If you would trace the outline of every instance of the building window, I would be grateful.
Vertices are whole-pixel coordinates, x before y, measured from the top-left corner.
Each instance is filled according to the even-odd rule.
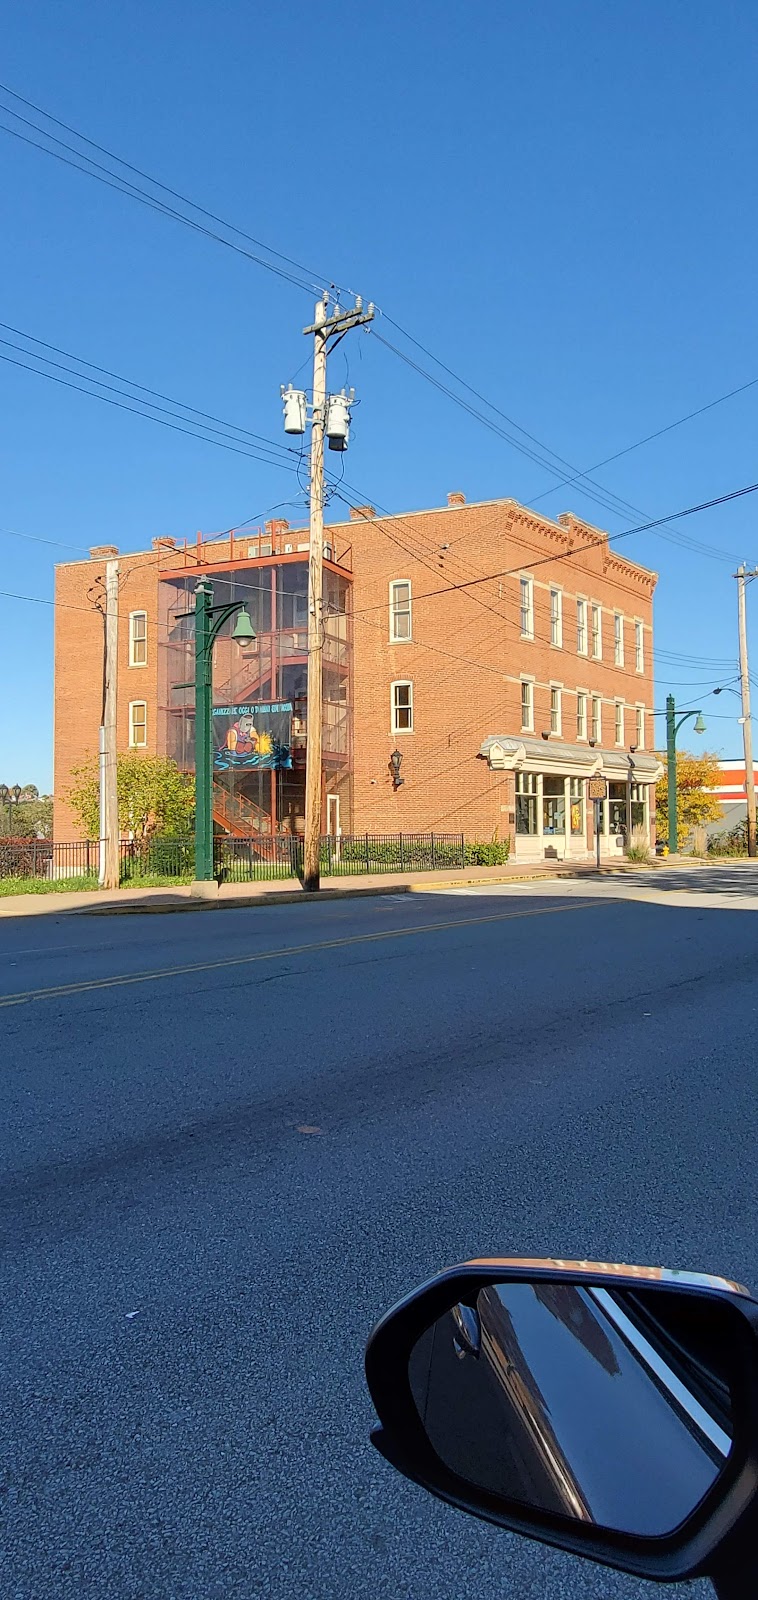
[[[535,774],[519,772],[516,778],[516,833],[524,835],[535,835],[537,831],[537,783]]]
[[[632,784],[630,788],[630,822],[632,829],[645,829],[645,793],[644,786],[637,784]]]
[[[533,731],[534,725],[534,716],[533,681],[521,679],[521,726],[523,731]]]
[[[576,736],[578,740],[586,740],[587,734],[587,694],[583,692],[577,692],[577,699],[576,722]]]
[[[402,642],[412,639],[412,613],[411,582],[406,580],[397,580],[390,583],[390,642]]]
[[[624,834],[627,829],[627,793],[626,784],[622,782],[610,782],[608,786],[609,832],[612,835]]]
[[[392,733],[409,733],[413,731],[413,686],[411,681],[397,681],[392,684]]]
[[[643,623],[639,620],[635,622],[635,671],[641,674],[644,670],[644,640]]]
[[[145,701],[134,701],[129,704],[129,743],[131,747],[145,747],[147,743],[147,706]]]
[[[528,577],[520,577],[520,625],[522,638],[534,639],[534,631],[533,580]]]
[[[565,834],[565,779],[559,776],[545,775],[543,779],[543,834],[548,835],[560,835]]]
[[[615,612],[614,617],[614,665],[619,666],[624,666],[624,643],[623,618],[621,614]]]
[[[147,663],[147,615],[145,611],[133,611],[129,617],[129,667],[144,667]]]
[[[602,659],[601,607],[596,604],[591,604],[591,640],[592,658],[597,659]]]
[[[643,707],[638,706],[635,713],[636,719],[636,727],[635,731],[637,748],[643,751],[645,742],[645,712]]]
[[[624,745],[624,707],[623,702],[616,701],[615,706],[615,741],[616,745]]]
[[[591,736],[594,743],[599,744],[602,738],[602,703],[600,697],[592,696],[592,719],[591,724],[592,732]]]
[[[587,603],[585,599],[577,599],[577,654],[582,655],[587,655]]]
[[[575,836],[583,835],[585,831],[583,798],[584,794],[584,786],[581,779],[572,777],[569,781],[570,825],[571,834]]]
[[[551,647],[562,648],[562,603],[563,597],[560,589],[552,588],[550,592],[550,637]]]
[[[550,693],[550,733],[560,735],[562,722],[561,713],[561,700],[562,696],[560,687],[551,686]]]

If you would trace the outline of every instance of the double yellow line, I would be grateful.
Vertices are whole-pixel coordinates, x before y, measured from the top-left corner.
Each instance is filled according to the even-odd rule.
[[[428,923],[411,927],[380,931],[268,950],[246,955],[180,965],[135,973],[124,973],[102,978],[23,991],[0,997],[0,1009],[47,999],[58,999],[105,989],[160,981],[176,977],[237,968],[267,961],[285,960],[294,957],[370,943],[410,937],[459,928],[589,909],[604,903],[601,899],[567,904]]]

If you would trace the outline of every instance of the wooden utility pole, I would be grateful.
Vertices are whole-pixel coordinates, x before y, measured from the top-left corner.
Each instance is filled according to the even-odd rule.
[[[306,744],[305,823],[303,887],[311,892],[320,888],[320,850],[322,815],[323,673],[324,618],[323,613],[323,571],[324,447],[327,430],[327,349],[329,340],[340,338],[352,328],[371,322],[375,313],[371,303],[365,312],[359,297],[351,310],[342,310],[338,305],[331,316],[327,316],[328,298],[326,293],[315,307],[314,323],[302,331],[314,337],[313,394],[310,469],[310,515],[308,605],[307,730]]]
[[[118,561],[111,559],[106,562],[105,577],[105,655],[104,708],[101,744],[101,832],[104,838],[104,850],[101,849],[100,882],[105,889],[118,889],[120,880],[120,862],[117,772],[117,693],[118,671],[118,622],[119,604]]]
[[[756,857],[756,803],[752,745],[751,712],[746,620],[746,585],[748,580],[758,574],[758,568],[749,573],[742,564],[737,571],[738,597],[739,650],[743,732],[747,810],[748,856]]]
[[[320,883],[321,796],[323,689],[323,524],[327,346],[327,303],[325,297],[316,304],[314,324],[313,407],[311,438],[308,609],[307,716],[304,863],[303,887],[307,890],[318,890]]]

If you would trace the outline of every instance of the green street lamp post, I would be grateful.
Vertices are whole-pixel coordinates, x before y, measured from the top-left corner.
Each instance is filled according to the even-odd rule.
[[[241,644],[251,643],[256,636],[244,603],[239,601],[214,606],[212,583],[201,580],[195,590],[195,776],[196,783],[195,806],[195,879],[201,881],[211,881],[214,875],[213,824],[212,656],[214,642],[228,618],[239,612],[232,637]]]
[[[695,718],[694,731],[699,734],[706,732],[701,710],[689,710],[676,717],[675,698],[668,694],[666,702],[668,820],[669,835],[668,842],[669,854],[676,854],[678,850],[677,783],[676,756],[676,740],[680,727],[690,718]]]

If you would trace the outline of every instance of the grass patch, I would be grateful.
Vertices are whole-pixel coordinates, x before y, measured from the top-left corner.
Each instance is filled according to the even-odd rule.
[[[99,890],[97,875],[93,873],[57,879],[13,876],[0,879],[0,898],[21,894],[50,894]],[[166,887],[189,884],[193,879],[192,873],[170,875],[155,873],[146,873],[122,879],[121,887],[147,888]]]
[[[21,894],[43,894],[90,890],[98,888],[98,881],[95,873],[58,879],[48,879],[33,877],[6,877],[0,879],[0,897]]]
[[[155,872],[122,876],[120,887],[125,888],[149,888],[185,885],[192,883],[194,876],[194,872],[188,871],[183,873],[173,874],[164,874]]]

